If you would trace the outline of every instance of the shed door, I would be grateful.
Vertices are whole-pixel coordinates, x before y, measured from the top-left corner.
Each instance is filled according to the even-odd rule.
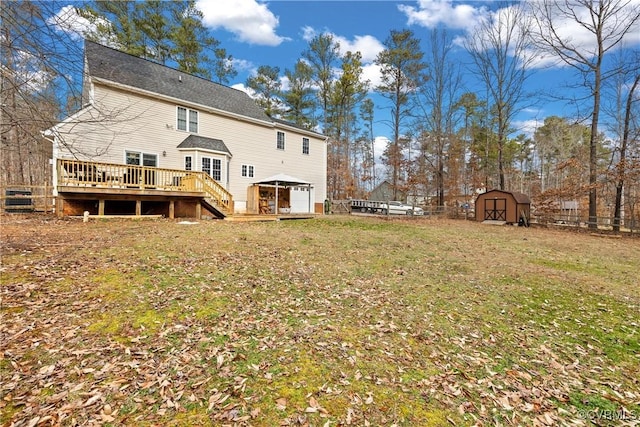
[[[506,199],[499,199],[485,199],[485,209],[484,220],[506,221]]]

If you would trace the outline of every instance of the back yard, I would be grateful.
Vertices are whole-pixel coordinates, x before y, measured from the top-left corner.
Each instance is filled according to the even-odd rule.
[[[75,220],[2,218],[2,284],[0,425],[69,425],[200,425],[307,426],[590,425],[616,425],[640,421],[640,239],[603,237],[552,230],[485,226],[472,222],[342,217],[267,223],[204,222],[185,226],[172,221],[103,221],[84,223]]]

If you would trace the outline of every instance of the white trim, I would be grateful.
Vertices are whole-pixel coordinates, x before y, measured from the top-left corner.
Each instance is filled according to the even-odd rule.
[[[46,129],[42,131],[43,135],[48,136],[53,136],[55,131],[56,133],[60,126],[68,123],[76,119],[81,115],[92,109],[98,110],[93,104],[87,104],[81,108],[81,109],[69,116],[65,118],[50,128]]]
[[[89,85],[88,92],[89,104],[94,105],[95,105],[95,89],[94,84],[91,77],[89,77]]]
[[[327,143],[328,137],[324,135],[314,131],[301,128],[297,127],[293,125],[289,125],[278,122],[274,122],[274,128],[276,129],[280,128],[284,129],[309,136],[315,139],[323,139]]]
[[[228,158],[232,158],[233,156],[229,153],[225,151],[212,150],[208,149],[200,148],[195,148],[181,147],[183,148],[178,148],[178,151],[183,152],[201,152],[210,154],[214,154],[226,156]]]

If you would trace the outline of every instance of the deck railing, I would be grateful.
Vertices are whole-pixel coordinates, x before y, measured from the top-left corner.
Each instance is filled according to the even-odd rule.
[[[57,159],[57,186],[86,187],[124,189],[179,191],[201,192],[209,203],[221,208],[229,213],[232,209],[232,195],[221,185],[204,172],[189,171],[132,165],[127,165],[67,159]]]

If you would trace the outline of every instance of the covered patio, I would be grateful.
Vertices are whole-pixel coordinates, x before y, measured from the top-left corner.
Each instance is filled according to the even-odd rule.
[[[248,188],[247,207],[247,214],[271,215],[308,214],[314,214],[314,207],[312,194],[313,188],[313,184],[305,180],[281,173],[276,175],[262,179],[254,183]]]

